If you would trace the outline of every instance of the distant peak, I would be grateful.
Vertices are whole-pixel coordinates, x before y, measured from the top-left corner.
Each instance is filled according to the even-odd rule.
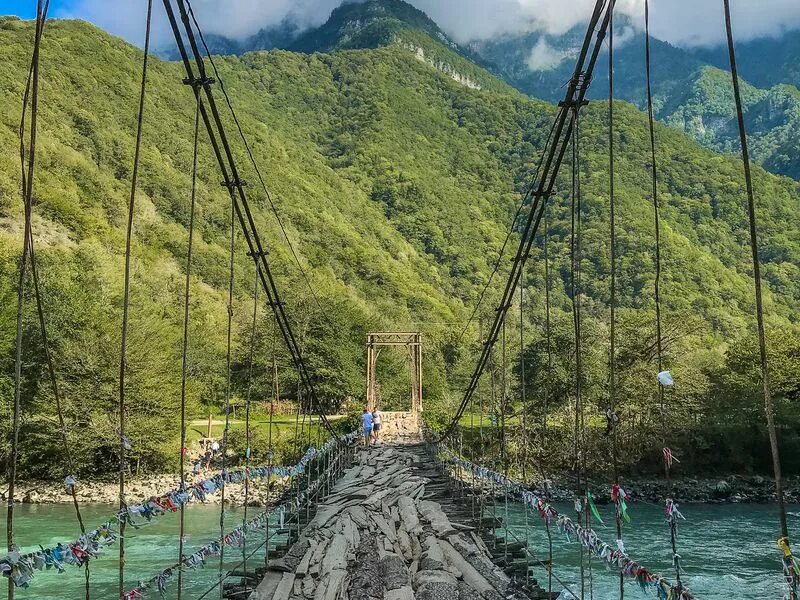
[[[307,31],[298,37],[291,49],[306,52],[325,52],[338,49],[376,47],[386,45],[392,42],[399,31],[409,29],[421,31],[441,42],[451,45],[453,44],[431,18],[427,14],[402,0],[367,0],[346,2],[333,10],[328,20],[320,27]]]

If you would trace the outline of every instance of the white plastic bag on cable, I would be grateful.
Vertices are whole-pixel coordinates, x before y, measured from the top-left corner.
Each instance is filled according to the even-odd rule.
[[[673,378],[670,371],[666,370],[661,372],[657,376],[659,381],[661,385],[666,386],[672,386],[674,383]]]

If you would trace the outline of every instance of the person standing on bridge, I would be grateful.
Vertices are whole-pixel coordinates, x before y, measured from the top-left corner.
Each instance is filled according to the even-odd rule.
[[[371,442],[372,438],[373,424],[373,414],[366,407],[362,416],[363,430],[364,436],[365,446],[369,446]]]
[[[372,412],[373,422],[373,426],[372,430],[373,436],[373,442],[376,443],[380,442],[380,434],[382,419],[381,415],[377,409]]]

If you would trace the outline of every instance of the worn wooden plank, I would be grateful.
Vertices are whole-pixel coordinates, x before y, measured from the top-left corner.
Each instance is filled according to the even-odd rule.
[[[337,534],[332,539],[329,550],[325,554],[322,560],[321,574],[326,574],[337,569],[346,569],[347,565],[347,551],[348,549],[346,537],[342,534]]]
[[[415,600],[413,589],[410,585],[406,585],[393,590],[387,590],[384,595],[384,600]]]
[[[282,578],[277,587],[271,600],[288,600],[293,591],[295,577],[294,573],[284,573]]]
[[[275,594],[277,588],[283,577],[284,573],[267,571],[264,575],[264,577],[257,587],[250,595],[249,600],[271,600]]]
[[[408,496],[403,495],[398,497],[397,502],[397,508],[403,523],[407,531],[411,533],[418,534],[422,532],[422,527],[418,517],[418,513],[414,501]]]
[[[390,525],[389,523],[382,514],[372,514],[371,517],[381,532],[392,545],[397,539],[396,532],[393,525]]]
[[[456,532],[439,504],[435,502],[427,500],[423,500],[418,503],[417,508],[424,519],[430,523],[432,527],[439,537],[446,537]]]
[[[404,527],[400,527],[397,532],[397,540],[402,554],[405,560],[410,562],[413,558],[413,554],[410,537]]]
[[[496,591],[486,578],[476,569],[446,540],[439,540],[439,545],[447,562],[461,572],[464,581],[471,587],[480,593],[492,591]]]
[[[304,577],[308,572],[310,564],[311,558],[316,550],[316,546],[318,545],[316,541],[312,541],[308,549],[295,570],[295,574],[299,577]]]

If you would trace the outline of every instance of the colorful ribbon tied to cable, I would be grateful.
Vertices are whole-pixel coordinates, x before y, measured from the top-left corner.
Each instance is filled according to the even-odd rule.
[[[28,587],[36,571],[55,571],[63,574],[66,565],[81,567],[117,541],[119,524],[123,522],[137,529],[149,523],[155,518],[180,511],[180,507],[194,501],[205,502],[208,496],[215,494],[227,484],[243,483],[249,477],[249,481],[266,480],[273,476],[290,479],[304,473],[309,462],[318,456],[326,454],[339,444],[351,444],[359,435],[352,433],[336,438],[331,438],[319,448],[311,447],[294,466],[261,466],[223,471],[183,489],[176,488],[160,496],[153,496],[140,502],[127,505],[98,527],[69,542],[61,542],[51,547],[39,546],[38,550],[23,554],[15,550],[7,553],[0,561],[0,573],[13,581],[16,587]],[[65,482],[68,486],[77,483],[71,475]]]
[[[504,489],[538,514],[548,524],[555,521],[559,530],[569,542],[576,541],[595,557],[634,581],[644,590],[653,590],[660,600],[694,600],[692,593],[683,586],[674,586],[664,577],[648,569],[630,557],[626,552],[621,542],[612,545],[603,541],[591,528],[583,527],[565,515],[560,514],[552,505],[522,484],[486,467],[474,463],[453,454],[449,460],[454,465],[471,474],[477,479],[489,482]],[[678,511],[676,506],[673,502],[670,507],[670,514],[675,518],[683,518]]]

